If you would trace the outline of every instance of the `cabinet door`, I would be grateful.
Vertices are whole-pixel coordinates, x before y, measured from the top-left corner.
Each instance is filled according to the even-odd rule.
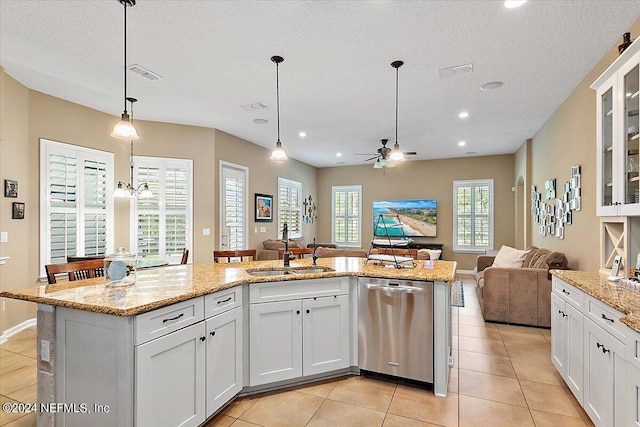
[[[566,381],[566,370],[565,366],[566,362],[566,331],[567,323],[566,321],[567,315],[565,311],[565,301],[552,292],[551,297],[551,350],[552,362],[565,381]]]
[[[156,427],[197,426],[205,420],[205,344],[203,340],[205,336],[204,321],[148,342],[135,348],[135,364],[136,368],[135,379],[135,415],[137,427],[150,426]]]
[[[243,351],[242,340],[242,307],[236,308],[206,320],[206,414],[207,418],[236,395],[242,388]]]
[[[582,406],[583,400],[584,366],[583,360],[584,342],[584,315],[568,303],[565,305],[566,336],[566,348],[565,371],[564,379],[578,401]]]
[[[349,295],[336,296],[308,299],[303,300],[303,374],[306,376],[348,367],[350,363],[349,332]]]
[[[620,214],[625,215],[636,214],[640,209],[639,199],[640,180],[638,160],[639,144],[639,120],[640,98],[639,94],[640,68],[638,64],[640,57],[637,53],[619,70],[618,75],[619,98],[621,102],[619,109],[620,113],[617,118],[619,125],[619,134],[616,138],[620,143],[619,151],[621,155],[619,163],[621,167],[620,173],[621,183],[620,187],[622,204]]]
[[[625,370],[624,353],[624,345],[590,320],[584,318],[584,398],[583,407],[596,426],[624,426],[624,411],[618,413],[619,418],[616,425],[614,418],[617,400],[624,401],[624,386],[625,382],[624,375]]]
[[[627,425],[634,427],[640,427],[640,370],[634,366],[629,365],[628,370],[627,405],[629,415],[629,419]]]
[[[597,118],[596,122],[597,132],[596,138],[597,142],[597,166],[598,170],[597,177],[597,215],[602,216],[610,216],[617,215],[617,204],[619,196],[616,191],[616,183],[617,177],[614,169],[617,161],[616,132],[617,114],[618,116],[616,76],[614,75],[597,90]]]
[[[301,300],[288,301],[254,304],[250,304],[250,385],[254,386],[302,376],[302,327]]]

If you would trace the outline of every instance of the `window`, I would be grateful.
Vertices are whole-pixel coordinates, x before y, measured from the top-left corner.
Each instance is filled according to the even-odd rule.
[[[289,238],[302,237],[302,183],[282,178],[278,178],[279,197],[278,204],[278,224],[279,236],[282,235],[283,225],[286,221],[288,225]]]
[[[248,207],[247,196],[248,168],[230,163],[221,161],[220,166],[221,181],[220,202],[221,209],[220,234],[221,237],[220,246],[222,250],[238,250],[247,249],[248,245],[247,230],[247,217]]]
[[[191,247],[192,229],[192,160],[145,157],[134,157],[134,173],[136,185],[147,183],[154,196],[148,199],[137,198],[132,200],[132,223],[136,225],[131,237],[131,246],[136,248],[137,255],[164,259],[170,263],[180,263],[183,250]]]
[[[454,206],[454,250],[469,251],[484,251],[493,249],[493,180],[476,180],[472,181],[454,181],[454,192],[453,196]]]
[[[332,186],[332,243],[341,246],[350,246],[361,247],[361,186],[358,185],[354,186]]]
[[[40,140],[41,154],[40,160],[41,222],[41,276],[45,276],[44,265],[49,264],[66,263],[67,256],[81,256],[104,255],[113,252],[113,202],[111,196],[113,189],[113,154],[97,150],[42,139]]]

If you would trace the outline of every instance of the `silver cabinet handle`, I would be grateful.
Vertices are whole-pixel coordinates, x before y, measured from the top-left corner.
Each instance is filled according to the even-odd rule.
[[[374,284],[369,283],[365,285],[367,289],[374,290],[386,291],[402,293],[424,293],[425,291],[423,288],[410,286],[382,286]]]

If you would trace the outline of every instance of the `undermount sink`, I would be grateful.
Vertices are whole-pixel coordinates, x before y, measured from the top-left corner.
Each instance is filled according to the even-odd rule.
[[[334,271],[336,270],[326,267],[310,266],[312,267],[279,268],[277,269],[247,269],[246,272],[254,276],[282,276],[289,275],[310,274],[314,274]]]

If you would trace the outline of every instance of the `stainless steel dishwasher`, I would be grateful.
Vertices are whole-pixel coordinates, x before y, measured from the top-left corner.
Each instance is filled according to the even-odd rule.
[[[433,383],[433,283],[379,279],[360,278],[358,282],[359,314],[358,341],[358,367],[362,370],[385,374],[425,382]]]

